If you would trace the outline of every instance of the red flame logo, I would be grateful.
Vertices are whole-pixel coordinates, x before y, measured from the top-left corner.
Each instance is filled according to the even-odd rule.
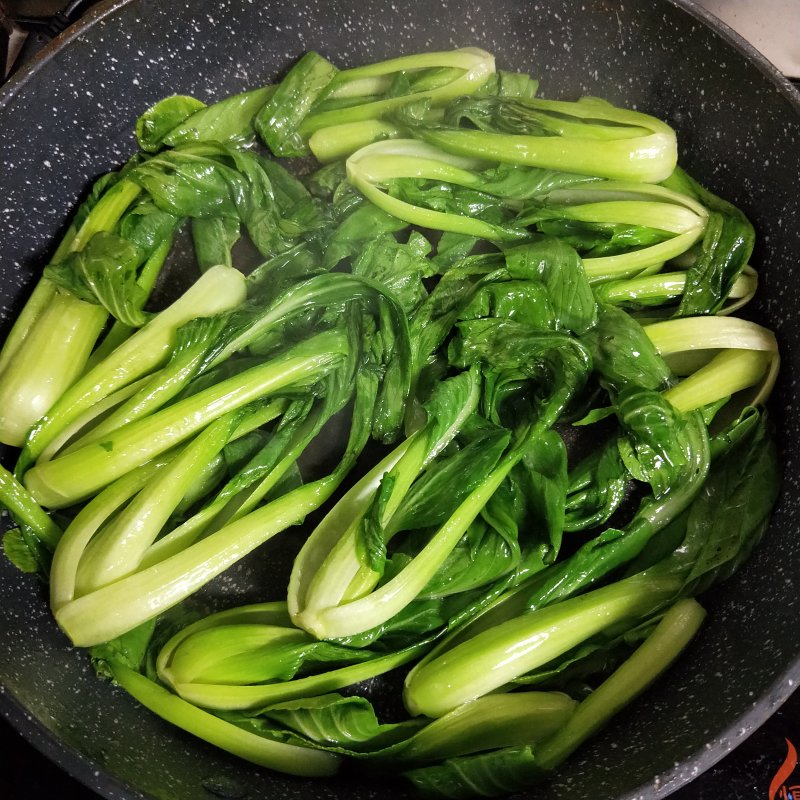
[[[800,800],[800,785],[788,786],[787,782],[797,766],[798,762],[798,757],[797,752],[792,742],[786,739],[787,749],[787,755],[784,762],[775,775],[769,787],[769,800]]]

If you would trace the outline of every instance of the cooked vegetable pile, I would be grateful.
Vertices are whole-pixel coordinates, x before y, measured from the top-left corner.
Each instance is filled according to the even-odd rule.
[[[759,542],[778,492],[779,470],[764,403],[776,378],[779,351],[771,331],[734,315],[756,292],[752,226],[738,209],[707,191],[677,166],[676,134],[663,121],[595,99],[544,100],[528,75],[497,71],[490,53],[468,48],[409,56],[342,71],[314,52],[301,57],[281,82],[206,105],[188,96],[167,97],[142,115],[135,128],[141,152],[94,184],[6,340],[0,359],[0,440],[21,450],[15,467],[0,474],[0,497],[16,526],[4,535],[5,554],[21,568],[48,579],[54,619],[76,646],[89,647],[97,668],[162,718],[244,759],[295,775],[330,775],[349,758],[363,769],[398,770],[426,794],[450,797],[505,794],[543,779],[676,660],[704,620],[696,597],[733,573]],[[310,518],[286,586],[263,586],[264,604],[231,607],[205,617],[197,591],[266,542]],[[406,678],[394,717],[380,719],[365,693],[366,680],[389,673]],[[181,260],[178,242],[190,234],[195,263]]]

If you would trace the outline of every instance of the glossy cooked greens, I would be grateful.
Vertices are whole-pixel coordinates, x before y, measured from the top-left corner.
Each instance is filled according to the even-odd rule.
[[[503,794],[540,781],[667,668],[696,633],[706,615],[694,597],[734,572],[758,542],[776,498],[780,474],[764,404],[778,372],[777,344],[770,330],[732,315],[756,293],[757,275],[748,263],[755,234],[742,212],[697,184],[677,166],[676,134],[663,121],[595,99],[544,100],[530,76],[495,70],[494,57],[475,47],[341,70],[314,52],[300,59],[281,82],[206,105],[190,97],[168,97],[143,114],[135,129],[142,152],[92,188],[0,353],[2,441],[22,448],[14,472],[0,470],[0,498],[17,525],[4,538],[5,553],[21,568],[48,578],[54,618],[76,645],[90,647],[97,668],[162,717],[236,755],[294,775],[330,775],[348,758],[398,770],[427,794],[452,797]],[[230,608],[203,618],[190,596],[257,547],[321,508],[325,511],[299,551],[281,601]],[[196,278],[170,306],[153,308],[150,293],[182,234],[192,238]],[[358,684],[405,667],[405,719],[381,721]],[[310,172],[282,159],[312,154],[323,165]],[[243,243],[258,255],[245,277]],[[321,445],[330,451],[324,465],[307,455]]]

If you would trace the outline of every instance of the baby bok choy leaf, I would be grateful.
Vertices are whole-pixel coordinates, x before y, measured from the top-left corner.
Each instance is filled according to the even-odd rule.
[[[567,695],[553,692],[525,691],[508,694],[487,695],[465,704],[430,722],[406,741],[398,750],[397,757],[406,763],[426,763],[499,748],[534,744],[546,740],[565,725],[574,712],[577,704]]]
[[[413,55],[340,72],[329,62],[314,52],[307,53],[289,72],[257,115],[255,126],[262,139],[276,156],[307,155],[309,145],[321,161],[329,161],[379,137],[396,134],[394,128],[379,121],[395,109],[409,102],[424,98],[442,104],[458,96],[476,90],[494,70],[494,58],[480,49],[467,48],[454,51]],[[322,130],[313,146],[308,137]]]
[[[109,666],[115,682],[143,705],[167,721],[200,738],[239,757],[265,767],[289,774],[308,777],[315,776],[327,776],[337,773],[340,759],[332,754],[291,744],[246,730],[198,708],[173,694],[155,682],[126,666],[114,663]]]
[[[211,316],[239,306],[245,300],[245,279],[240,272],[232,268],[220,266],[208,271],[174,303],[158,314],[77,381],[65,392],[31,431],[25,444],[19,469],[23,469],[38,458],[53,439],[78,419],[83,413],[115,392],[152,373],[168,359],[178,328],[198,316]]]
[[[684,378],[664,394],[672,404],[680,409],[697,408],[711,404],[742,390],[757,387],[754,395],[749,404],[755,405],[766,401],[774,385],[780,361],[777,343],[773,332],[753,322],[729,316],[701,316],[677,318],[644,326],[647,336],[672,367],[673,371]]]
[[[473,97],[458,100],[445,110],[444,125],[437,127],[422,125],[412,128],[413,135],[450,153],[488,161],[526,165],[618,180],[657,183],[669,177],[676,166],[677,152],[675,132],[663,122],[649,115],[616,107],[601,98],[584,97],[576,102],[500,97]],[[464,127],[465,122],[475,127]]]
[[[528,610],[519,615],[519,600],[525,598],[522,588],[510,602],[505,619],[499,606],[491,624],[483,624],[480,617],[443,644],[409,674],[406,684],[406,702],[412,712],[431,714],[440,713],[501,686],[511,680],[556,659],[603,630],[634,625],[682,597],[692,596],[729,576],[749,554],[762,533],[777,492],[777,461],[764,416],[750,414],[738,423],[720,440],[708,480],[674,519],[673,531],[663,531],[668,550],[650,545],[630,570],[633,574],[582,595],[562,593],[554,597],[539,588],[525,600]],[[712,525],[708,516],[711,506],[727,508],[738,520],[730,524]],[[574,567],[588,567],[573,557]],[[746,514],[742,510],[746,504],[753,506]],[[499,666],[483,669],[488,662]],[[588,585],[582,580],[576,591]],[[649,539],[658,541],[658,532]]]
[[[82,451],[104,461],[109,458],[123,471],[175,443],[165,431],[170,430],[185,438],[205,423],[202,414],[185,425],[181,415],[187,409],[198,411],[206,405],[209,413],[220,415],[222,398],[231,410],[258,397],[263,380],[275,380],[276,389],[318,376],[343,357],[348,334],[344,329],[320,333],[315,345],[297,343],[298,358],[287,354],[208,387],[192,397],[185,397],[166,409],[157,410],[200,371],[219,364],[289,318],[334,302],[333,315],[350,299],[374,307],[392,353],[396,345],[399,366],[395,371],[393,402],[404,403],[407,367],[401,367],[407,359],[408,341],[404,312],[370,283],[347,275],[322,275],[291,287],[264,308],[254,300],[227,316],[222,332],[215,324],[196,324],[196,345],[179,349],[171,362],[125,406],[67,452],[30,470],[27,479],[35,484],[41,474],[52,475],[64,469],[63,476],[68,479],[69,465]],[[151,322],[161,350],[151,347],[143,354],[132,338],[96,367],[84,393],[81,381],[62,402],[70,419],[74,419],[89,398],[100,399],[107,390],[103,376],[114,382],[129,375],[128,365],[138,369],[145,361],[150,368],[154,357],[165,358],[174,334],[170,326],[164,329],[171,316],[165,311]],[[179,310],[189,310],[191,294],[213,283],[213,276],[232,276],[243,290],[244,277],[234,269],[218,267],[203,276],[174,306],[173,320]],[[117,432],[128,431],[146,449],[137,454],[130,450],[117,459],[109,446]],[[85,475],[84,496],[98,489],[123,472],[116,472],[101,484],[94,485],[102,474]],[[158,440],[137,439],[136,431],[160,431],[164,435]],[[46,444],[39,437],[52,431],[46,430],[32,437],[39,451]],[[52,423],[44,419],[42,428],[58,426],[55,415]],[[65,502],[72,502],[77,496],[69,495]],[[147,325],[139,334],[147,337]],[[396,334],[389,335],[389,328],[396,328]],[[126,433],[122,442],[130,443]],[[60,502],[53,497],[47,502]]]
[[[157,207],[170,213],[195,220],[226,219],[231,226],[238,220],[256,248],[264,257],[271,257],[294,246],[300,232],[292,222],[299,213],[309,217],[302,229],[313,226],[316,209],[305,189],[278,164],[255,153],[215,142],[200,142],[180,146],[154,155],[130,171],[129,178],[146,192]]]
[[[599,302],[620,306],[629,310],[643,312],[638,316],[647,317],[646,309],[662,306],[674,307],[675,302],[679,302],[684,295],[689,279],[686,271],[675,272],[671,271],[627,279],[609,281],[593,288]],[[730,288],[725,299],[725,303],[716,314],[728,315],[736,312],[752,299],[757,289],[758,277],[755,270],[747,266],[742,271]]]
[[[653,499],[645,499],[633,519],[622,532],[610,529],[582,547],[569,559],[551,569],[545,583],[530,596],[529,601],[532,608],[572,594],[646,551],[667,529],[674,531],[688,508],[694,509],[709,486],[715,484],[715,469],[706,480],[711,454],[721,446],[702,443],[708,438],[696,411],[688,413],[685,425],[667,425],[662,436],[658,434],[657,417],[644,407],[636,409],[635,394],[624,400],[634,404],[628,417],[628,424],[633,423],[641,430],[632,450],[629,441],[625,447],[611,447],[619,453],[618,468],[611,467],[612,480],[627,479],[630,470],[638,479],[650,482],[654,491]],[[694,393],[691,399],[723,400],[729,387],[719,375],[706,373],[710,385],[716,385],[717,394],[700,397]],[[763,464],[754,475],[767,475],[766,480],[775,487],[778,483],[774,468],[767,469]],[[662,445],[670,444],[663,457],[646,440],[654,435],[659,436]],[[755,452],[763,452],[769,436],[763,435],[753,440]],[[686,450],[684,462],[681,467],[676,458],[680,455],[671,442]],[[671,389],[662,395],[664,402],[669,402]],[[666,422],[669,415],[661,413],[661,421]],[[649,403],[653,403],[657,397],[651,394]],[[774,495],[769,494],[769,503],[774,502]]]
[[[709,219],[701,246],[696,258],[687,271],[686,283],[677,314],[683,316],[718,313],[729,296],[746,266],[753,249],[755,234],[751,223],[739,209],[705,189],[681,169],[676,167],[675,172],[665,181],[664,185],[695,198],[709,210]]]
[[[160,210],[148,201],[139,200],[120,220],[118,233],[98,231],[81,251],[70,253],[63,261],[45,268],[45,276],[62,289],[85,301],[102,305],[113,318],[129,329],[142,327],[150,316],[143,309],[171,246],[173,236],[180,220],[173,215]]]
[[[305,628],[309,617],[319,609],[335,608],[352,594],[358,594],[362,585],[369,591],[380,576],[372,567],[367,553],[359,545],[362,526],[371,509],[380,496],[379,508],[382,518],[392,514],[418,475],[452,440],[470,415],[476,410],[479,399],[479,377],[475,371],[463,373],[440,384],[426,405],[427,420],[424,426],[405,440],[344,495],[317,527],[305,543],[296,560],[290,578],[288,596],[289,611],[295,624]],[[361,631],[374,626],[368,622],[358,623]]]
[[[581,255],[587,276],[593,284],[619,278],[652,273],[660,270],[664,263],[685,253],[703,236],[709,216],[707,209],[691,196],[659,186],[625,181],[598,181],[553,190],[543,198],[527,204],[520,212],[517,224],[533,226],[542,233],[557,237],[575,247]]]
[[[43,467],[61,467],[65,459],[104,464],[79,490],[88,494],[116,479],[74,521],[58,555],[58,579],[53,581],[53,605],[58,622],[74,641],[93,644],[118,635],[168,609],[268,539],[295,524],[324,503],[352,467],[369,436],[384,363],[407,352],[402,311],[393,314],[400,327],[390,334],[391,315],[378,314],[383,325],[376,329],[374,319],[356,302],[335,328],[308,336],[306,340],[281,349],[270,359],[206,386],[157,412],[116,429],[106,441],[87,444],[27,473],[35,480]],[[284,417],[264,447],[197,513],[174,529],[163,528],[192,482],[226,442],[252,430],[285,408]],[[297,488],[284,480],[297,459],[327,421],[350,401],[354,399],[350,432],[343,456],[331,473]],[[308,396],[289,404],[264,401],[297,388]],[[111,516],[124,503],[129,505],[117,516]]]
[[[384,187],[401,179],[434,180],[463,187],[480,189],[480,175],[478,171],[483,164],[480,160],[467,156],[453,155],[417,140],[407,138],[375,143],[362,148],[347,159],[347,177],[349,182],[370,201],[388,213],[408,223],[428,228],[498,241],[512,241],[526,238],[526,232],[522,229],[483,220],[478,216],[426,208],[395,196]],[[486,198],[492,201],[494,205],[503,205],[486,194]]]
[[[700,490],[708,472],[710,460],[707,431],[699,412],[692,412],[687,415],[674,415],[674,426],[669,428],[673,442],[664,442],[672,456],[669,462],[658,466],[660,475],[650,474],[650,479],[659,489],[659,494],[645,497],[629,522],[622,529],[608,528],[582,546],[568,558],[549,567],[538,576],[538,584],[531,592],[527,601],[530,608],[539,608],[572,596],[599,582],[612,572],[634,559],[654,536],[680,516]]]
[[[744,562],[760,539],[765,529],[780,487],[780,468],[770,422],[766,412],[751,407],[713,438],[711,447],[713,460],[708,480],[691,505],[672,526],[649,544],[637,561],[630,565],[629,571],[652,568],[678,575],[683,580],[685,593],[697,594],[726,579]]]
[[[670,386],[670,371],[643,328],[622,310],[607,307],[601,308],[598,325],[586,338],[600,381],[608,390],[621,427],[620,432],[576,467],[571,478],[566,510],[567,528],[572,530],[604,522],[624,499],[628,482],[633,476],[650,485],[653,494],[644,497],[634,515],[622,529],[609,528],[584,544],[568,558],[547,568],[529,599],[531,609],[538,607],[583,590],[638,555],[652,537],[678,517],[690,503],[706,479],[710,458],[707,427],[696,405],[689,405],[684,413],[669,402],[668,391],[660,394],[657,390]]]
[[[275,91],[274,87],[266,86],[224,98],[208,106],[193,98],[185,96],[172,96],[158,102],[139,117],[136,124],[136,136],[141,149],[154,154],[163,147],[172,147],[192,142],[216,142],[239,145],[249,144],[256,136],[253,124],[255,116]]]
[[[0,466],[0,509],[5,509],[17,527],[6,530],[3,536],[3,550],[8,559],[23,572],[39,573],[45,576],[49,575],[51,555],[62,536],[61,528],[30,495],[11,472]]]
[[[403,383],[408,357],[404,353],[407,339],[402,312],[393,302],[388,302],[373,282],[338,273],[319,275],[303,280],[310,255],[301,248],[262,264],[264,272],[247,282],[251,297],[246,302],[226,313],[195,319],[178,329],[169,362],[160,370],[154,373],[102,421],[70,446],[74,448],[99,441],[118,428],[157,410],[192,386],[195,391],[201,387],[199,375],[207,376],[234,356],[246,352],[274,354],[286,338],[307,336],[310,318],[320,331],[337,321],[349,303],[361,303],[378,315],[383,304],[388,304],[387,322],[398,327],[398,357],[395,361],[395,374]],[[316,318],[323,311],[330,318],[326,321]],[[299,326],[295,333],[289,332],[292,325]]]
[[[495,72],[494,56],[478,48],[463,48],[458,50],[415,54],[342,71],[331,81],[328,92],[303,120],[298,132],[308,139],[308,148],[323,163],[347,156],[361,147],[382,139],[402,135],[402,127],[390,118],[397,111],[410,103],[424,102],[439,108],[455,98],[471,94],[482,88]]]
[[[776,342],[772,333],[753,323],[734,318],[706,317],[676,319],[641,327],[632,317],[617,309],[601,306],[600,323],[588,338],[600,379],[610,393],[613,411],[617,414],[622,428],[621,436],[611,436],[604,446],[595,449],[574,469],[570,479],[566,523],[568,530],[578,530],[602,523],[617,509],[625,497],[630,480],[650,482],[655,491],[659,491],[653,479],[665,485],[661,467],[653,470],[645,464],[654,456],[666,467],[677,465],[673,457],[664,451],[658,456],[659,444],[677,444],[679,437],[658,434],[658,417],[666,422],[670,415],[669,406],[682,411],[705,410],[715,412],[728,401],[730,395],[757,385],[755,401],[760,403],[768,396],[778,359]],[[601,411],[587,416],[579,425],[601,418],[605,412]],[[680,378],[671,377],[667,361]],[[661,388],[663,401],[652,391]],[[647,452],[644,462],[637,457]]]
[[[365,681],[408,663],[430,648],[429,641],[421,640],[410,646],[395,651],[352,647],[317,640],[291,624],[285,603],[267,603],[226,610],[200,620],[176,633],[161,649],[157,661],[158,678],[188,701],[205,708],[227,711],[255,709],[336,690]]]
[[[270,705],[251,716],[223,714],[224,719],[255,729],[284,729],[295,740],[335,753],[393,766],[430,763],[445,758],[524,743],[531,744],[549,739],[570,717],[577,703],[563,693],[525,692],[509,696],[496,695],[479,699],[433,721],[417,719],[393,723],[380,722],[370,702],[364,697],[329,694]]]
[[[314,51],[305,54],[276,87],[270,98],[257,114],[255,128],[264,142],[276,156],[302,156],[308,152],[305,142],[298,129],[316,103],[327,95],[338,71],[335,66]]]
[[[525,454],[528,443],[550,429],[588,370],[587,354],[575,339],[562,334],[542,334],[510,321],[486,319],[461,324],[463,342],[454,363],[461,368],[486,361],[502,368],[522,371],[523,378],[546,385],[545,396],[517,426],[515,438],[501,430],[476,445],[480,456],[461,464],[458,455],[431,464],[415,489],[414,483],[428,459],[416,457],[418,439],[394,468],[376,486],[362,516],[326,549],[329,553],[309,580],[295,618],[296,623],[324,639],[362,633],[382,624],[405,609],[418,597],[443,565],[487,503]],[[381,583],[387,543],[406,527],[426,525],[431,534],[397,574],[389,575]],[[436,486],[436,506],[445,511],[440,519],[428,509],[422,514],[416,497],[430,491]],[[491,385],[488,401],[499,421],[500,398]],[[450,486],[446,503],[439,484]],[[312,547],[313,535],[306,546]]]
[[[496,690],[518,677],[557,658],[590,637],[614,625],[626,622],[633,623],[648,616],[669,601],[680,591],[681,583],[677,578],[655,580],[646,575],[637,575],[593,591],[511,619],[462,642],[414,668],[407,678],[404,696],[405,703],[411,713],[439,717],[463,704]]]
[[[81,373],[106,322],[107,314],[104,308],[94,302],[88,302],[62,290],[45,275],[41,278],[10,332],[0,353],[0,442],[20,447],[32,425],[46,412]],[[51,259],[53,265],[84,249],[97,233],[113,231],[124,213],[140,194],[140,188],[120,174],[100,178],[90,196],[78,211],[75,220]]]
[[[505,747],[474,756],[449,759],[441,764],[409,770],[405,774],[419,790],[432,797],[464,798],[480,796],[498,796],[523,789],[543,780],[584,742],[605,725],[618,711],[631,702],[652,683],[673,663],[699,630],[706,613],[695,600],[685,599],[677,602],[664,616],[651,635],[617,670],[580,704],[557,732],[539,744],[532,742],[512,747]],[[506,695],[509,701],[520,695]]]

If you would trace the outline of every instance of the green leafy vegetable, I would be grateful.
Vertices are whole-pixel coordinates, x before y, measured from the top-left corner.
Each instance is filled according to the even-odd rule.
[[[169,96],[143,112],[135,127],[140,153],[92,186],[0,351],[0,441],[23,448],[13,472],[0,466],[0,502],[10,517],[2,548],[12,563],[48,582],[52,615],[74,645],[89,648],[94,667],[171,724],[256,764],[299,776],[328,776],[347,758],[381,777],[401,773],[428,795],[460,798],[520,791],[548,776],[670,665],[694,635],[706,614],[693,598],[733,575],[761,540],[781,485],[774,434],[763,406],[775,384],[780,358],[776,336],[761,325],[733,316],[756,294],[753,228],[742,213],[677,168],[676,132],[659,119],[594,98],[546,100],[532,76],[496,69],[492,54],[472,47],[408,55],[348,69],[309,51],[278,82],[205,104],[188,96]],[[285,588],[271,576],[264,601],[201,616],[197,591],[290,527],[298,549]],[[405,712],[375,691],[404,680]]]

